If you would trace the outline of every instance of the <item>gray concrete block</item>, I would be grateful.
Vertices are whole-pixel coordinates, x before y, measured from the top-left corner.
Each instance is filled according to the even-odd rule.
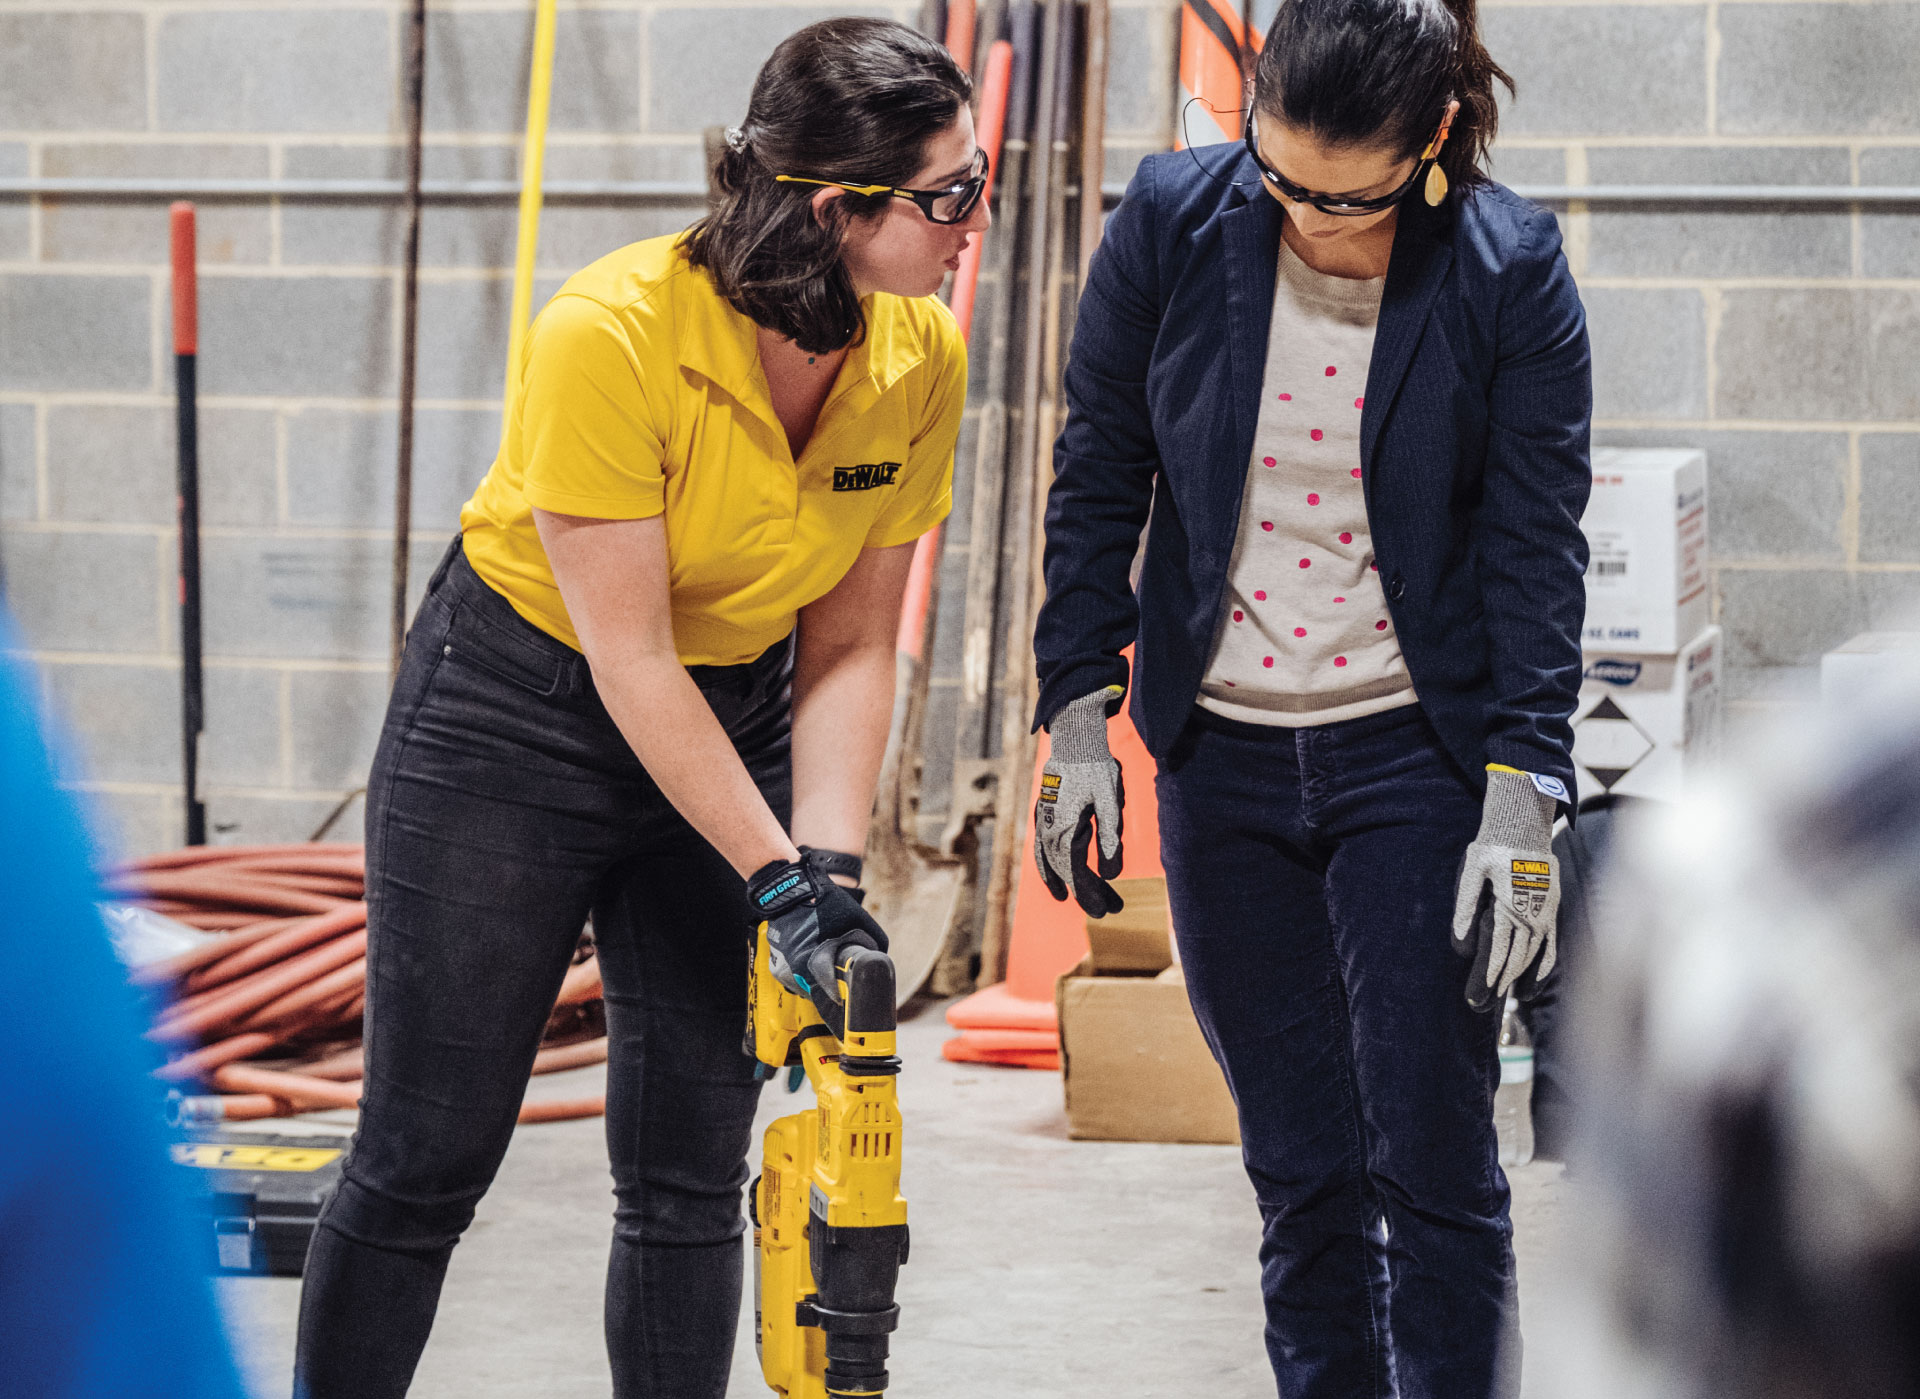
[[[288,417],[288,518],[296,524],[390,529],[397,454],[397,417],[393,412],[308,409]],[[499,416],[494,410],[416,410],[411,528],[444,539],[457,530],[459,511],[490,466],[498,447]]]
[[[52,707],[78,740],[66,781],[181,782],[181,674],[174,664],[54,663],[44,667]],[[203,671],[205,733],[201,787],[219,783],[260,787],[282,782],[279,675],[269,669],[210,666]]]
[[[420,357],[418,363],[418,391],[423,398],[497,399],[503,390],[512,297],[511,276],[423,284],[420,289]],[[547,274],[536,278],[531,305],[535,315],[565,279]]]
[[[1117,7],[1111,10],[1105,109],[1107,134],[1144,136],[1164,142],[1174,104],[1179,28],[1179,12],[1165,7]]]
[[[649,70],[645,129],[651,132],[699,132],[709,125],[736,123],[744,117],[753,80],[773,49],[790,34],[820,20],[843,15],[894,17],[892,10],[851,5],[841,9],[780,5],[731,9],[663,9],[654,12],[648,25],[645,61]],[[688,82],[688,74],[700,74],[698,82]]]
[[[282,732],[281,673],[267,667],[216,665],[204,668],[205,734],[201,788],[219,784],[259,788],[279,786],[284,782]]]
[[[0,404],[0,521],[23,521],[38,518],[38,502],[36,409],[31,404]]]
[[[96,864],[104,866],[115,861],[177,848],[184,843],[184,814],[181,796],[89,790],[68,789],[79,807],[95,852]]]
[[[154,383],[150,313],[153,286],[149,278],[130,276],[42,275],[0,275],[0,351],[0,390],[145,390]]]
[[[397,265],[403,256],[406,221],[403,207],[393,201],[331,202],[321,203],[288,202],[282,208],[282,262],[289,265],[352,266]],[[457,204],[434,202],[422,210],[420,258],[423,266],[485,267],[512,265],[517,212],[511,203]],[[285,172],[289,179],[404,179],[406,158],[401,146],[300,145],[285,152]],[[430,180],[517,180],[517,155],[508,145],[451,146],[429,145],[423,152],[423,178]]]
[[[385,713],[389,689],[385,669],[373,670],[300,670],[291,675],[292,786],[308,788],[343,789],[365,785]]]
[[[1645,290],[1608,288],[1585,290],[1582,295],[1587,310],[1592,347],[1596,418],[1698,418],[1706,415],[1706,367],[1705,308],[1700,294],[1690,290]]]
[[[37,649],[97,651],[156,651],[162,644],[162,540],[155,534],[60,532],[12,528],[0,540],[0,562],[4,563],[7,602],[29,646]]]
[[[0,262],[26,260],[31,252],[31,208],[25,200],[0,200]],[[30,174],[29,148],[21,142],[0,142],[0,178],[22,178]]]
[[[1591,212],[1587,273],[1596,276],[1735,277],[1745,276],[1840,277],[1850,274],[1852,262],[1852,219],[1847,211],[1785,206],[1675,208],[1607,205]],[[1852,179],[1849,152],[1843,147],[1653,147],[1593,147],[1588,152],[1589,177],[1596,184],[1680,185],[1846,185]]]
[[[679,205],[622,206],[571,204],[553,204],[544,211],[537,263],[543,269],[567,275],[630,243],[681,232],[705,213],[704,202],[692,201]]]
[[[396,383],[393,281],[386,277],[210,277],[200,280],[200,385],[203,393],[233,395],[375,396],[393,393]]]
[[[1708,458],[1709,550],[1714,560],[1752,558],[1839,561],[1843,555],[1839,532],[1844,507],[1848,452],[1845,433],[1750,430],[1715,431],[1678,429],[1596,429],[1595,446],[1647,448],[1692,447],[1704,450]]]
[[[224,792],[216,789],[206,796],[209,829],[213,844],[272,844],[305,842],[334,809],[339,799],[333,795],[271,795]],[[328,833],[328,839],[355,842],[363,840],[363,806],[357,800]]]
[[[1563,147],[1524,147],[1502,144],[1490,151],[1490,167],[1493,178],[1507,186],[1547,185],[1560,186],[1567,184],[1566,152]]]
[[[50,261],[169,265],[169,212],[162,201],[43,200],[41,219],[41,257]],[[103,143],[48,144],[41,154],[41,174],[51,177],[123,177],[264,178],[269,174],[269,152],[264,144],[108,144]],[[270,212],[265,204],[201,202],[196,210],[196,252],[200,266],[265,263],[271,259]]]
[[[86,781],[179,783],[181,776],[180,684],[178,668],[166,664],[127,665],[55,662],[43,666],[50,707],[75,740],[69,749],[57,751],[62,782]]]
[[[1891,210],[1865,210],[1862,214],[1862,270],[1865,276],[1879,278],[1920,278],[1920,209],[1910,208]],[[1860,182],[1864,185],[1896,185],[1920,188],[1920,148],[1867,148],[1859,153]]]
[[[1124,187],[1130,182],[1139,164],[1146,156],[1166,149],[1166,137],[1158,141],[1145,141],[1109,140],[1105,148],[1103,178],[1103,185]]]
[[[385,10],[338,6],[328,8],[165,13],[157,17],[158,114],[162,131],[383,132],[397,120],[395,31]]]
[[[1884,420],[1920,417],[1920,378],[1912,369],[1920,359],[1920,294],[1896,291],[1857,292],[1835,289],[1756,289],[1727,291],[1718,340],[1719,414],[1733,417]]]
[[[175,517],[177,478],[176,414],[171,407],[149,407],[51,404],[47,409],[49,518],[74,522],[173,524]],[[273,415],[262,410],[205,408],[198,410],[202,526],[266,525],[277,517]]]
[[[706,176],[702,143],[697,137],[668,137],[637,142],[631,139],[590,144],[555,144],[548,148],[545,165],[546,178],[551,181],[647,181],[704,183]]]
[[[1855,576],[1836,569],[1786,570],[1758,569],[1724,569],[1716,572],[1721,604],[1719,620],[1727,635],[1729,665],[1735,669],[1816,664],[1820,656],[1863,629],[1864,606]]]
[[[1611,135],[1706,133],[1706,8],[1702,5],[1545,5],[1489,9],[1481,15],[1485,40],[1492,55],[1514,78],[1518,94],[1503,106],[1502,127],[1509,135],[1601,137]]]
[[[1859,573],[1857,580],[1862,599],[1862,630],[1912,630],[1920,628],[1920,572],[1908,571]]]
[[[45,131],[120,129],[146,129],[145,23],[140,13],[38,13],[18,11],[0,15],[0,130]]]
[[[1720,54],[1716,77],[1719,129],[1726,134],[1883,134],[1920,132],[1920,6],[1902,3],[1862,4],[1744,4],[1723,6],[1719,14]]]
[[[1860,476],[1859,555],[1864,563],[1920,562],[1920,433],[1864,433],[1860,439]]]
[[[434,13],[428,17],[425,121],[430,131],[518,133],[525,124],[533,26],[531,11]],[[555,74],[550,120],[553,131],[617,132],[638,129],[640,60],[639,15],[629,10],[563,10],[556,24]],[[675,80],[684,87],[690,74],[709,72],[704,62],[680,69]]]
[[[175,521],[177,485],[174,412],[168,408],[53,404],[47,408],[47,470],[49,518],[71,522],[170,525]]]
[[[287,538],[268,536],[216,536],[203,541],[206,646],[209,655],[240,658],[303,658],[327,660],[383,659],[388,650],[392,544],[379,538]]]

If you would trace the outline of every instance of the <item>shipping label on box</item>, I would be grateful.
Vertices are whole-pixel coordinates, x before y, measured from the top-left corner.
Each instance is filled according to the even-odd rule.
[[[1593,490],[1581,524],[1590,550],[1583,646],[1597,653],[1674,654],[1707,624],[1709,608],[1707,565],[1706,467],[1704,454],[1697,450],[1601,449],[1593,453]]]
[[[1720,627],[1709,627],[1677,654],[1662,656],[1586,653],[1583,683],[1573,721],[1576,773],[1582,798],[1608,793],[1673,801],[1680,797],[1685,770],[1716,757],[1720,746],[1723,704],[1724,643]]]

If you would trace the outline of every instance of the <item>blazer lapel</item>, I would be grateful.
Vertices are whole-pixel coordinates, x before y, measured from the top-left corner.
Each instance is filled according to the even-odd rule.
[[[1221,486],[1230,491],[1229,517],[1236,516],[1256,430],[1275,290],[1281,231],[1281,210],[1278,203],[1258,190],[1248,200],[1220,215],[1226,276],[1227,332],[1233,438],[1219,452],[1209,454],[1222,474]],[[1231,550],[1231,528],[1226,547]]]
[[[1381,428],[1408,370],[1436,296],[1453,258],[1449,209],[1433,210],[1410,201],[1406,211],[1415,215],[1404,220],[1397,232],[1379,313],[1361,423],[1361,462],[1370,483],[1373,453]]]

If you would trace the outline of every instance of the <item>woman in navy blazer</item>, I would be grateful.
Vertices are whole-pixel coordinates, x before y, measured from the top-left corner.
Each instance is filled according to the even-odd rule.
[[[1034,826],[1042,876],[1097,915],[1116,907],[1121,792],[1104,733],[1135,662],[1130,715],[1157,763],[1162,853],[1193,1008],[1234,1093],[1260,1211],[1268,1351],[1285,1398],[1475,1399],[1518,1389],[1511,1230],[1490,1110],[1498,1075],[1495,1008],[1550,970],[1557,877],[1547,841],[1555,814],[1573,807],[1570,721],[1579,684],[1591,386],[1585,319],[1553,218],[1482,174],[1501,72],[1480,44],[1471,0],[1283,0],[1257,66],[1244,144],[1151,156],[1140,167],[1093,261],[1074,333],[1046,527],[1046,597],[1036,628],[1040,705],[1053,744]],[[1319,345],[1366,345],[1371,354],[1340,366]],[[1343,508],[1352,522],[1324,539],[1312,532]]]

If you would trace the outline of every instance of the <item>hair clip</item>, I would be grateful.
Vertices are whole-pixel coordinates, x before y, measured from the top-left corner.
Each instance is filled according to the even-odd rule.
[[[736,153],[745,153],[747,146],[747,140],[742,127],[735,126],[727,128],[724,133],[724,139],[729,149]]]

